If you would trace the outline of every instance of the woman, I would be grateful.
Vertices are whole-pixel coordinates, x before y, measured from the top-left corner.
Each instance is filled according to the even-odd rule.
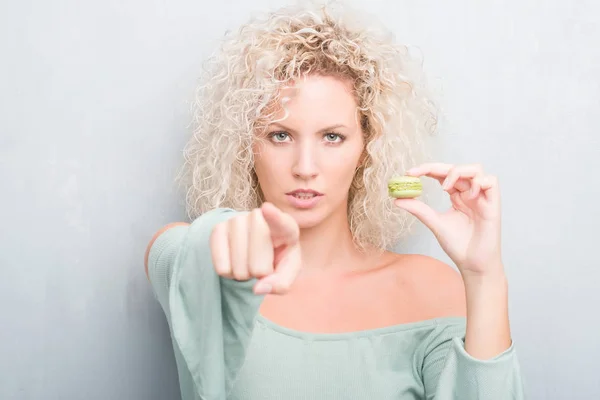
[[[195,131],[187,147],[184,180],[188,186],[187,201],[192,223],[173,223],[156,232],[146,252],[146,272],[170,325],[183,399],[330,399],[523,399],[519,366],[510,334],[507,307],[507,286],[500,249],[500,199],[498,182],[478,165],[416,164],[422,142],[435,116],[407,52],[387,37],[357,26],[350,20],[332,17],[326,10],[284,9],[251,23],[228,39],[213,60],[198,96]],[[453,207],[442,215],[417,199],[391,200],[385,184],[390,176],[399,173],[436,179],[449,194]],[[414,254],[397,254],[386,250],[407,232],[411,214],[428,226],[461,273],[430,257]]]

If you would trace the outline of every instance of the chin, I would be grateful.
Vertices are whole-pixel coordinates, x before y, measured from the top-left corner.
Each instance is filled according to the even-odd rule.
[[[325,209],[321,207],[317,207],[310,209],[298,209],[293,207],[289,207],[281,208],[281,210],[292,216],[297,223],[300,229],[307,229],[312,228],[320,224],[325,219],[326,215]]]

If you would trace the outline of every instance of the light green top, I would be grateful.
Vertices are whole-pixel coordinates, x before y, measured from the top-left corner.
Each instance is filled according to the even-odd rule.
[[[173,227],[158,237],[152,246],[149,256],[149,275],[154,292],[164,311],[170,328],[183,400],[360,400],[425,399],[448,400],[492,400],[525,399],[515,345],[491,360],[476,360],[464,350],[465,319],[456,317],[435,319],[363,331],[335,334],[306,333],[282,327],[257,314],[263,297],[252,293],[253,281],[239,282],[219,277],[213,269],[209,244],[210,231],[215,224],[235,215],[236,211],[228,209],[216,209],[202,215],[190,225]]]

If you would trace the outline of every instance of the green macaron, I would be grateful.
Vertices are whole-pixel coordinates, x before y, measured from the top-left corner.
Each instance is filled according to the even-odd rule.
[[[396,198],[414,198],[420,196],[422,193],[422,183],[419,177],[408,176],[392,177],[388,182],[388,191],[390,196]]]

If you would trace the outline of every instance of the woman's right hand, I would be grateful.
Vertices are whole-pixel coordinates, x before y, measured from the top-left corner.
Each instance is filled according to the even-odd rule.
[[[298,224],[290,215],[283,212],[270,203],[264,203],[261,207],[229,219],[216,225],[211,233],[210,242],[211,251],[214,268],[219,276],[240,281],[258,278],[253,290],[257,294],[284,294],[289,290],[300,269],[301,259]]]

